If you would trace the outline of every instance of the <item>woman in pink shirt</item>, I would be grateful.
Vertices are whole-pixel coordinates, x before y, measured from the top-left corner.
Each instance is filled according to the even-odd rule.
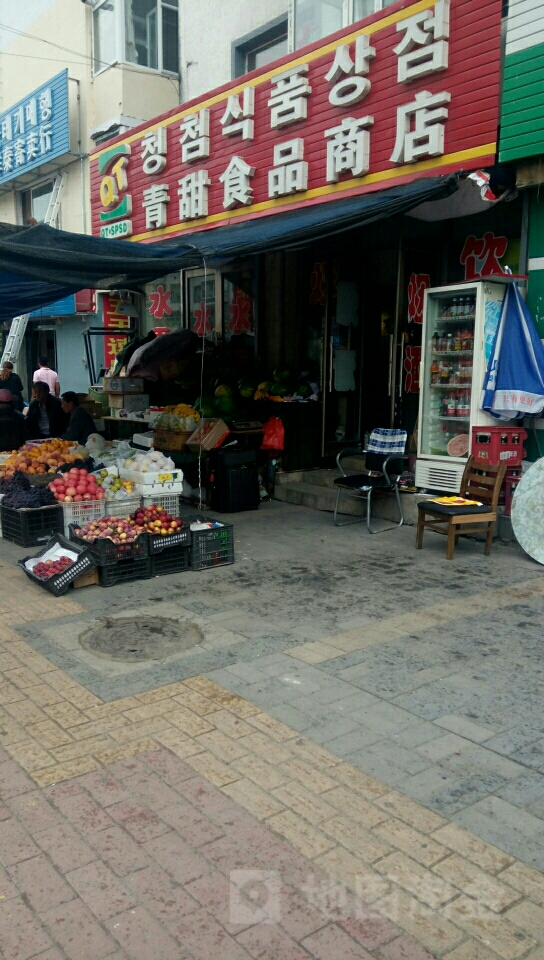
[[[58,374],[48,366],[47,357],[41,357],[39,360],[39,367],[35,372],[33,376],[33,383],[40,382],[48,383],[50,394],[58,397],[60,394],[60,384]]]

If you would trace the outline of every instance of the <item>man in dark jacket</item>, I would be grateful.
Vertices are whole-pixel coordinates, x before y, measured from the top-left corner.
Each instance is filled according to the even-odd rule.
[[[21,413],[13,408],[14,397],[9,390],[4,389],[0,389],[0,451],[5,452],[10,452],[17,449],[25,443],[26,439],[26,428],[25,419]]]
[[[58,398],[51,396],[48,385],[43,382],[36,382],[33,386],[32,394],[33,398],[29,406],[26,422],[28,439],[37,439],[61,437],[67,427],[68,418],[62,409],[61,402]]]
[[[61,401],[63,412],[70,417],[68,427],[66,431],[63,435],[63,439],[72,440],[84,446],[90,434],[96,432],[96,427],[93,419],[90,414],[79,405],[79,399],[77,395],[74,391],[68,391],[62,394]]]

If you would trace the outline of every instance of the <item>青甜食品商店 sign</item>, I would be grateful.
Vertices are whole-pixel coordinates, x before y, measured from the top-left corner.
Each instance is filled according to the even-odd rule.
[[[484,166],[494,163],[498,120],[501,8],[500,0],[422,0],[403,6],[395,4],[318,43],[302,49],[169,112],[106,145],[91,156],[92,232],[101,236],[151,240],[381,189],[421,177]]]

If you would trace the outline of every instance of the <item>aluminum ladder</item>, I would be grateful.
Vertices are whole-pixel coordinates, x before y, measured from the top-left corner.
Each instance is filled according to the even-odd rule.
[[[0,363],[2,365],[7,361],[16,362],[24,339],[29,318],[29,314],[26,314],[13,318],[8,335]],[[50,226],[54,225],[58,216],[60,205],[60,199],[63,188],[67,178],[67,173],[64,172],[56,177],[44,221],[44,223]]]

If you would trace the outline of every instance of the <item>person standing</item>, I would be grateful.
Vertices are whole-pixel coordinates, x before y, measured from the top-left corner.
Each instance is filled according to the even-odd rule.
[[[61,401],[50,394],[48,383],[38,381],[33,386],[32,394],[33,398],[29,406],[26,422],[28,439],[40,439],[61,437],[68,425],[68,416],[62,411]]]
[[[41,357],[39,360],[39,368],[34,372],[33,379],[33,383],[42,382],[47,383],[51,396],[59,397],[60,393],[60,384],[57,372],[51,369],[48,364],[47,357]]]
[[[61,403],[63,412],[70,417],[68,428],[61,438],[77,442],[84,446],[90,434],[96,432],[95,422],[89,413],[79,405],[79,399],[77,395],[74,391],[66,391],[61,398]]]
[[[15,399],[14,395],[7,389],[0,389],[0,451],[5,452],[16,450],[24,444],[26,440],[26,426],[25,419],[19,411],[14,409],[13,402]]]
[[[21,379],[13,370],[13,363],[10,361],[5,361],[0,374],[0,388],[8,391],[13,395],[13,399],[12,403],[15,409],[22,413],[24,407],[24,403],[22,395],[23,387]]]

